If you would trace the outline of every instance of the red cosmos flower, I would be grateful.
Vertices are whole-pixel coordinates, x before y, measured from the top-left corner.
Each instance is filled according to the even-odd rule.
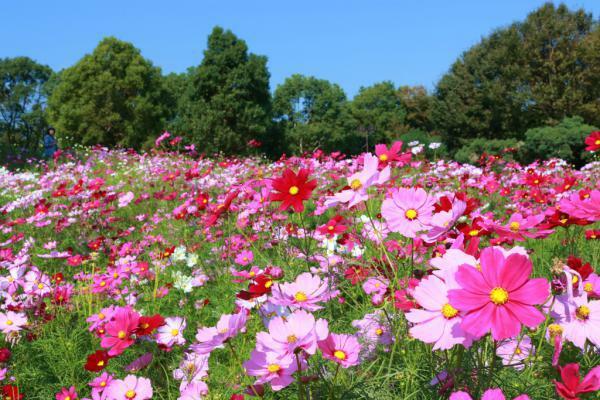
[[[87,371],[94,372],[98,372],[102,370],[107,367],[110,358],[107,352],[102,350],[98,350],[94,353],[89,355],[85,364],[84,367]]]
[[[308,200],[311,196],[312,192],[317,185],[317,180],[312,180],[308,181],[309,170],[304,168],[299,171],[297,175],[290,169],[286,169],[280,178],[273,179],[272,186],[275,191],[270,194],[270,201],[282,201],[279,210],[286,210],[291,207],[298,213],[303,212],[304,208],[303,201]]]
[[[140,317],[138,326],[136,330],[136,335],[141,336],[152,334],[154,330],[164,325],[165,321],[161,315],[157,314],[153,316],[144,316]]]
[[[579,400],[578,394],[589,393],[594,392],[600,389],[600,366],[598,366],[589,371],[582,381],[580,379],[579,364],[575,363],[570,363],[563,367],[558,366],[561,374],[562,382],[554,381],[555,387],[557,392],[563,399],[572,400]]]
[[[11,356],[11,351],[7,348],[1,348],[0,351],[0,362],[3,363],[9,361],[9,360]]]
[[[574,270],[580,274],[582,280],[586,280],[589,276],[589,275],[595,271],[589,263],[583,264],[583,261],[581,259],[571,255],[567,259],[567,265],[573,270]]]
[[[19,392],[19,388],[17,386],[11,385],[4,385],[2,388],[3,400],[19,400],[23,399],[24,395]]]
[[[262,295],[271,293],[271,288],[273,283],[273,279],[269,275],[265,274],[262,274],[255,278],[253,283],[250,283],[248,290],[242,290],[235,296],[243,300],[248,300],[256,298],[262,296]]]
[[[175,249],[175,246],[171,246],[171,247],[166,248],[160,253],[160,257],[161,259],[165,259],[171,256],[173,253]]]
[[[587,240],[599,240],[600,238],[600,230],[586,230],[585,232],[585,236]]]
[[[344,277],[351,282],[352,285],[355,285],[364,280],[369,276],[369,270],[358,266],[352,266],[347,268],[344,272]]]
[[[600,131],[593,131],[595,132],[591,132],[589,136],[585,139],[585,144],[588,146],[584,149],[587,151],[596,151],[600,149]]]
[[[207,206],[209,202],[209,197],[207,194],[199,193],[194,200],[199,211],[200,210],[204,210]]]
[[[324,225],[317,228],[317,231],[326,236],[330,238],[341,233],[345,232],[348,226],[343,225],[344,220],[342,216],[337,215],[332,218]]]

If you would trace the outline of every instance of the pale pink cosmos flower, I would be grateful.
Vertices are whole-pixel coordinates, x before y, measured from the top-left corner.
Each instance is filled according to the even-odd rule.
[[[327,339],[319,342],[318,345],[322,353],[323,357],[339,364],[344,368],[348,368],[359,364],[359,355],[361,350],[361,346],[354,335],[338,334],[330,333]]]
[[[256,384],[269,383],[274,391],[278,391],[288,386],[295,381],[293,375],[297,370],[297,360],[293,355],[289,354],[282,355],[275,352],[265,352],[253,350],[250,359],[246,361],[243,365],[246,371],[247,375],[257,377]],[[305,367],[305,362],[302,361],[301,367]]]
[[[269,332],[261,332],[257,333],[257,350],[264,352],[272,351],[281,354],[288,354],[293,355],[299,348],[309,354],[315,354],[317,347],[317,342],[328,337],[328,324],[326,320],[322,319],[316,320],[313,315],[303,310],[296,310],[285,318],[279,317],[275,317],[270,320],[268,326]]]
[[[501,389],[487,389],[483,394],[480,400],[507,400],[503,393]],[[462,391],[458,391],[451,394],[449,400],[474,400],[467,392]],[[513,400],[530,400],[529,395],[523,394],[514,398]]]
[[[224,343],[231,338],[237,335],[240,331],[244,330],[247,318],[245,311],[241,311],[240,313],[234,314],[223,314],[215,327],[209,327],[199,328],[196,335],[196,340],[199,342],[189,347],[198,354],[206,354],[217,348],[223,348]]]
[[[455,276],[456,280],[461,288],[450,290],[448,294],[449,302],[451,306],[464,313],[461,329],[478,339],[490,331],[494,340],[502,340],[517,336],[521,329],[522,324],[530,328],[534,328],[544,321],[546,317],[534,306],[544,303],[549,295],[549,282],[543,278],[530,279],[532,264],[528,257],[518,254],[512,254],[507,257],[498,248],[484,248],[481,253],[480,258],[481,272],[469,265],[460,266]]]
[[[450,211],[441,211],[433,215],[430,224],[431,224],[431,228],[424,237],[424,240],[429,243],[437,241],[453,227],[457,221],[464,213],[466,209],[466,202],[456,199],[452,203],[452,207]]]
[[[210,354],[199,354],[192,352],[184,353],[184,357],[180,363],[178,368],[173,371],[173,377],[176,379],[181,381],[181,386],[184,386],[194,382],[203,382],[203,379],[208,376],[209,364],[208,362]]]
[[[203,381],[198,381],[196,382],[191,382],[184,386],[180,387],[180,396],[177,400],[201,400],[205,399],[209,392],[207,384]]]
[[[163,345],[167,347],[171,347],[174,345],[181,345],[185,344],[185,339],[183,336],[183,332],[186,327],[186,322],[184,318],[178,317],[169,317],[165,319],[165,324],[158,328],[157,333],[157,343]]]
[[[6,335],[12,332],[17,332],[21,330],[27,323],[27,317],[22,313],[17,313],[12,311],[8,311],[5,313],[0,313],[0,331]]]
[[[324,308],[317,303],[328,301],[338,293],[331,292],[327,278],[322,280],[319,276],[306,272],[298,275],[295,281],[291,283],[285,283],[273,285],[271,302],[284,306],[302,308],[309,311],[314,311]]]
[[[415,238],[418,233],[430,229],[430,225],[435,202],[435,198],[430,196],[421,188],[400,188],[392,191],[391,196],[385,199],[382,204],[381,213],[387,222],[389,230],[393,232],[398,232],[406,237]]]
[[[586,340],[588,340],[597,347],[600,347],[600,300],[589,301],[587,295],[585,294],[575,297],[557,296],[551,314],[562,328],[562,337],[581,349],[585,349]]]
[[[361,357],[363,359],[367,359],[373,357],[378,345],[382,345],[384,350],[388,351],[389,347],[393,342],[390,326],[382,310],[378,310],[375,312],[367,314],[361,319],[352,321],[352,326],[357,329],[358,329],[357,336],[362,346]]]
[[[411,336],[426,343],[434,343],[433,350],[447,350],[458,344],[469,348],[472,342],[472,337],[461,328],[462,318],[461,313],[448,302],[448,290],[459,287],[450,285],[434,275],[423,279],[415,289],[413,296],[422,309],[414,309],[405,315],[407,320],[413,324],[409,331]]]
[[[368,200],[369,197],[367,191],[370,186],[382,184],[389,180],[390,174],[390,167],[388,166],[381,171],[378,170],[379,162],[378,158],[370,153],[364,154],[364,163],[363,170],[355,173],[347,178],[349,188],[341,191],[333,196],[328,197],[325,202],[325,207],[332,207],[341,203],[348,203],[349,208],[361,202]]]
[[[501,342],[497,348],[496,353],[502,360],[503,365],[509,366],[513,366],[515,369],[520,370],[524,369],[524,365],[522,362],[530,356],[534,351],[531,339],[529,336],[525,335],[520,340],[517,338],[509,339]]]
[[[118,200],[118,207],[121,208],[125,207],[131,203],[131,202],[134,198],[135,197],[133,192],[129,191],[130,192],[123,193],[119,195]]]
[[[107,400],[147,400],[152,399],[153,392],[150,379],[142,377],[137,377],[133,375],[129,375],[122,380],[114,380],[106,390]]]

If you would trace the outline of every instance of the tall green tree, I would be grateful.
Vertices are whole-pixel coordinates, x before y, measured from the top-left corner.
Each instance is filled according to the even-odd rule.
[[[267,57],[249,53],[247,44],[231,32],[220,27],[215,27],[208,38],[207,48],[204,52],[204,57],[199,67],[191,71],[190,82],[184,99],[181,104],[181,122],[179,126],[183,133],[189,134],[199,146],[200,151],[212,152],[217,151],[240,154],[246,153],[248,149],[247,143],[253,139],[265,141],[271,124],[271,95],[269,89],[269,73],[267,69]]]
[[[52,75],[52,71],[50,67],[42,65],[27,57],[0,58],[0,146],[2,150],[0,156],[4,157],[6,153],[35,155],[40,146],[42,134],[45,128],[45,112],[46,96],[45,85]]]
[[[277,87],[274,95],[273,106],[275,119],[284,133],[285,142],[289,151],[297,153],[319,149],[326,151],[340,151],[354,153],[361,150],[362,141],[357,133],[346,96],[341,87],[328,81],[298,74],[294,74]]]
[[[359,134],[365,138],[365,147],[371,148],[378,143],[388,142],[398,138],[398,136],[402,133],[406,118],[406,111],[402,106],[399,94],[392,82],[386,81],[367,87],[361,87],[359,91],[350,104],[351,113],[355,120]]]
[[[161,71],[141,55],[140,51],[131,44],[111,37],[102,40],[91,54],[86,55],[73,66],[62,71],[48,103],[48,112],[50,120],[56,127],[58,136],[62,143],[90,145],[99,144],[112,146],[119,145],[126,147],[140,148],[144,143],[149,143],[163,129],[165,112],[165,99],[169,96],[163,86]]]
[[[431,113],[434,100],[425,87],[419,85],[417,86],[401,86],[397,89],[401,105],[405,112],[404,125],[401,132],[405,133],[412,130],[418,130],[426,132],[431,132],[434,128]]]
[[[593,111],[598,109],[598,45],[596,39],[598,24],[585,10],[570,11],[565,5],[555,6],[550,2],[528,15],[526,20],[496,31],[466,52],[453,64],[449,72],[438,82],[432,114],[436,125],[445,135],[447,143],[456,149],[465,139],[478,137],[483,138],[500,138],[512,137],[521,138],[528,128],[557,123],[566,116],[581,115],[591,122],[599,116]]]

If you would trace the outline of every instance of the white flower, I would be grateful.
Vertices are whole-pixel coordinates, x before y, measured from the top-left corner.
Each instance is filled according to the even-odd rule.
[[[186,262],[187,266],[191,268],[197,265],[198,261],[199,258],[197,254],[193,253],[189,253],[187,256]]]
[[[186,259],[186,250],[185,246],[180,246],[176,247],[172,255],[171,256],[172,261],[176,262],[183,261]]]
[[[186,322],[184,318],[178,317],[169,317],[165,319],[165,324],[157,329],[157,343],[170,347],[176,344],[181,345],[185,344],[185,340],[182,334],[186,327]]]
[[[441,143],[437,142],[434,142],[430,143],[428,147],[433,150],[438,149],[441,145]]]
[[[174,280],[174,287],[181,290],[185,293],[189,293],[192,291],[193,287],[193,278],[190,276],[185,275],[180,272],[181,271],[177,271],[173,274]]]
[[[412,141],[408,143],[408,146],[411,147],[417,146],[420,143],[417,139],[416,141]]]
[[[411,152],[416,155],[422,152],[424,148],[423,145],[419,145],[411,148]]]

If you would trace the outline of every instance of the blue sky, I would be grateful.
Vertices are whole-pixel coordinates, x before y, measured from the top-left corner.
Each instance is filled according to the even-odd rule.
[[[344,0],[299,1],[227,0],[165,1],[143,0],[62,0],[50,1],[31,0],[27,1],[5,1],[2,7],[3,17],[0,26],[0,57],[26,55],[57,70],[72,65],[86,53],[90,53],[101,38],[111,35],[131,42],[165,72],[184,72],[189,66],[200,64],[207,36],[216,24],[231,30],[247,42],[252,52],[268,56],[272,89],[293,73],[312,75],[340,84],[351,98],[361,87],[388,79],[397,84],[422,84],[431,89],[458,55],[494,29],[524,18],[531,11],[546,1],[542,0],[434,0],[366,0],[362,1]],[[566,0],[566,4],[573,8],[583,7],[597,18],[600,14],[600,0]]]

